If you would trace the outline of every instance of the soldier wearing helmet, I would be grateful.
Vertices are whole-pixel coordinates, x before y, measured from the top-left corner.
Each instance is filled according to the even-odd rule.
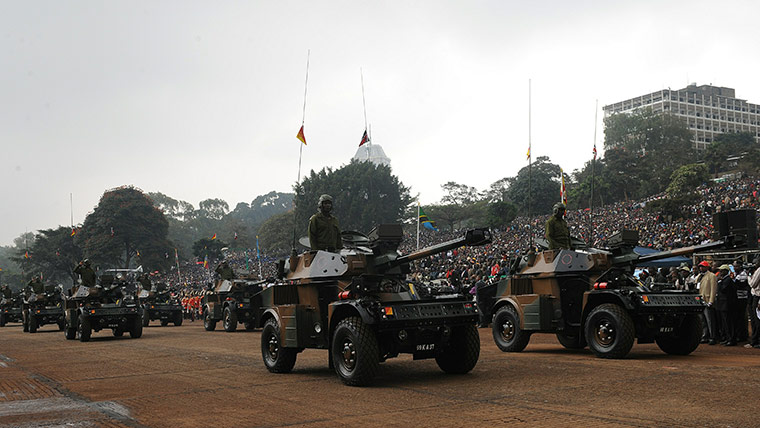
[[[90,259],[83,259],[73,271],[80,276],[82,285],[88,287],[94,287],[96,284],[97,277],[94,270],[92,269]]]
[[[547,220],[545,228],[545,236],[548,241],[549,249],[571,249],[571,244],[569,230],[566,220],[564,218],[566,210],[565,204],[558,203],[553,206],[553,215]]]
[[[311,250],[324,250],[334,252],[342,248],[342,243],[340,230],[337,218],[331,215],[332,207],[332,196],[325,194],[320,196],[318,204],[318,212],[309,219],[308,233]]]

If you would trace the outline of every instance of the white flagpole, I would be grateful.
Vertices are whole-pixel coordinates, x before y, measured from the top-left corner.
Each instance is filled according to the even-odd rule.
[[[419,246],[420,228],[420,204],[418,201],[417,225],[417,232],[416,249],[419,250]]]

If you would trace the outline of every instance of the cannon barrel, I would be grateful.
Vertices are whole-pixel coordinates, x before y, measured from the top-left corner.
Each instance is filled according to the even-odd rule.
[[[388,269],[417,260],[450,250],[462,246],[474,246],[483,245],[491,242],[491,234],[489,229],[483,228],[467,230],[464,236],[415,251],[384,263],[377,267],[383,269]]]
[[[639,255],[632,252],[624,255],[613,257],[612,262],[613,265],[625,265],[634,263],[640,265],[653,261],[676,256],[689,255],[696,252],[715,249],[724,247],[734,242],[730,235],[724,239],[699,245],[685,247],[644,255]]]

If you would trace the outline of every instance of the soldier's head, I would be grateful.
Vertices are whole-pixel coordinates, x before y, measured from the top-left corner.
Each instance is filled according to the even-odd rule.
[[[332,208],[333,200],[331,196],[327,194],[324,194],[320,196],[318,203],[318,207],[319,209],[323,214],[327,214],[331,212]]]
[[[84,259],[82,262],[83,265],[87,267],[90,267],[91,265],[91,263],[89,259]]]
[[[554,215],[561,218],[565,215],[566,210],[566,206],[562,203],[556,203],[553,207],[553,215]]]

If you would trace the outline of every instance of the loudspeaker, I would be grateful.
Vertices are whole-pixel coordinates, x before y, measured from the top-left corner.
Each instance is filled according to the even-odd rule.
[[[741,210],[737,210],[717,213],[713,215],[713,221],[714,231],[713,238],[718,239],[730,235],[735,235],[740,239],[744,238],[745,242],[744,246],[748,248],[758,248],[758,238],[756,218],[756,211],[752,209],[745,209]]]

